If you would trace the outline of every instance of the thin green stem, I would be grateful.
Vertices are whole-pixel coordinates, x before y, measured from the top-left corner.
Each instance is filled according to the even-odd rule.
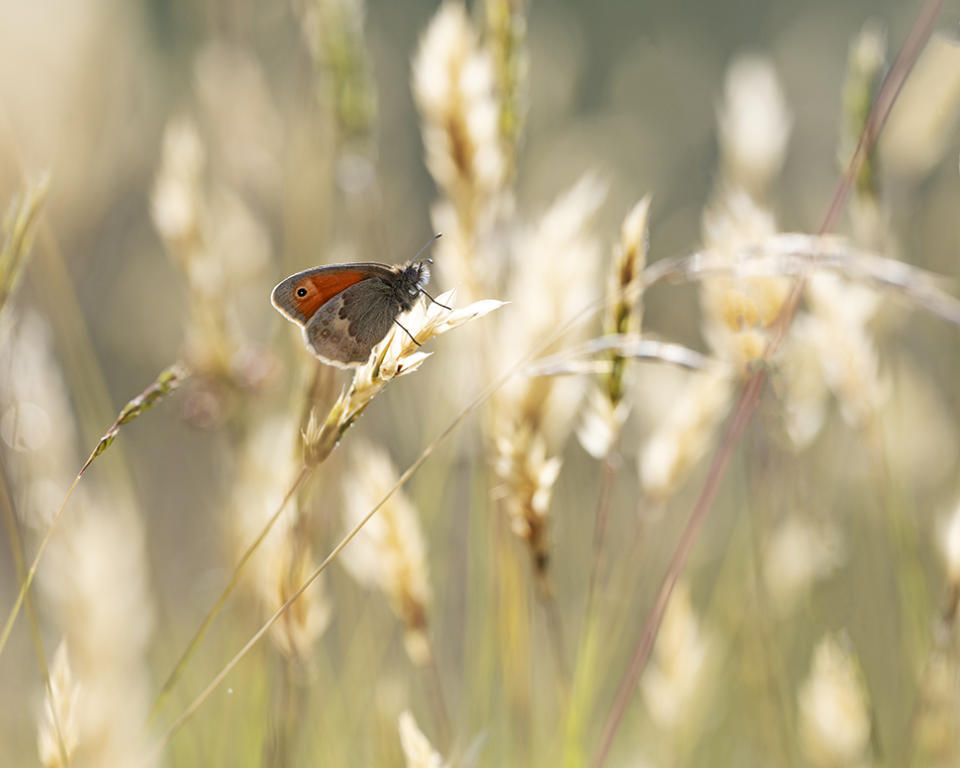
[[[231,578],[217,600],[208,612],[164,683],[151,708],[148,724],[154,721],[169,694],[181,676],[199,644],[239,583],[241,574],[247,563],[265,538],[293,496],[311,473],[313,467],[304,464],[276,510],[244,552],[234,569]]]
[[[51,703],[49,710],[54,727],[60,760],[63,766],[68,766],[70,762],[63,738],[63,734],[50,677],[49,668],[36,614],[29,592],[25,588],[21,590],[26,597],[27,612],[31,635],[45,689]],[[17,574],[22,584],[26,583],[24,551],[18,528],[5,465],[0,457],[0,502],[2,502],[4,520],[7,530],[12,554]]]

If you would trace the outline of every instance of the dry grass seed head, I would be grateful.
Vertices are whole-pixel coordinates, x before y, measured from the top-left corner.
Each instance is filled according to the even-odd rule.
[[[419,728],[413,716],[409,711],[405,710],[399,715],[398,722],[399,737],[407,768],[441,768],[444,764],[443,759]]]
[[[195,377],[185,410],[193,422],[209,427],[237,413],[235,394],[260,384],[270,370],[270,356],[251,340],[258,327],[258,317],[247,308],[261,306],[263,272],[272,254],[266,228],[234,187],[221,181],[208,182],[210,158],[196,123],[187,117],[169,121],[164,133],[162,157],[154,183],[151,206],[154,223],[174,264],[182,271],[188,290],[189,311],[185,328],[185,359]]]
[[[846,637],[827,635],[818,644],[814,652],[809,675],[798,692],[800,738],[804,754],[813,766],[832,768],[837,765],[864,766],[868,764],[871,724],[867,698],[862,683],[857,661]]]
[[[500,105],[497,99],[494,64],[489,51],[482,46],[462,3],[446,2],[436,13],[423,37],[413,64],[413,92],[421,117],[421,128],[427,166],[441,193],[441,198],[433,207],[431,213],[434,228],[446,235],[437,246],[437,264],[448,282],[460,286],[470,299],[491,293],[502,260],[488,242],[501,208],[509,205],[509,196],[504,194],[507,163],[504,157],[499,130]]]
[[[115,505],[106,510],[79,494],[74,496],[72,516],[64,522],[51,540],[44,563],[37,576],[41,594],[51,608],[71,650],[71,665],[83,694],[83,706],[78,713],[78,761],[94,765],[146,765],[147,746],[144,731],[151,686],[146,657],[155,624],[147,574],[143,527],[133,511]]]
[[[311,466],[325,459],[335,447],[345,432],[363,412],[372,400],[392,380],[417,370],[432,353],[423,351],[422,346],[429,340],[500,308],[505,303],[495,300],[480,300],[461,308],[448,309],[441,305],[453,306],[455,291],[449,291],[438,296],[435,302],[419,302],[401,319],[409,334],[395,325],[372,352],[368,362],[356,369],[351,385],[342,392],[325,418],[312,413],[304,434],[304,454],[306,465]]]
[[[521,233],[514,248],[516,257],[508,289],[518,319],[501,327],[500,355],[510,361],[524,354],[588,303],[594,283],[594,267],[599,257],[599,245],[590,230],[591,222],[605,196],[605,187],[592,176],[584,176],[544,213],[537,225]],[[559,459],[549,457],[553,446],[562,443],[569,434],[584,385],[574,377],[516,377],[505,385],[495,401],[494,447],[496,451],[494,465],[498,480],[497,495],[503,499],[513,530],[528,543],[538,569],[545,567],[548,555],[545,526],[551,491],[559,471]]]
[[[377,96],[371,61],[365,45],[363,30],[365,11],[363,0],[299,0],[298,5],[300,25],[316,70],[321,75],[326,89],[325,100],[332,102],[339,141],[346,144],[369,141],[376,129],[377,107]],[[341,156],[341,163],[348,157],[359,161],[360,155]],[[346,168],[341,165],[340,172]]]
[[[697,708],[697,702],[704,700],[703,689],[712,642],[694,612],[688,586],[682,581],[675,588],[658,634],[652,660],[641,680],[643,699],[654,722],[660,729],[675,730],[691,720]]]
[[[947,519],[941,522],[940,529],[939,543],[949,583],[953,588],[960,589],[960,502]]]
[[[296,519],[296,510],[294,506],[278,520],[262,546],[266,570],[265,579],[259,588],[265,615],[270,616],[293,595],[315,570],[316,562],[311,543],[306,539],[302,527],[292,522]],[[289,660],[302,661],[310,659],[315,645],[328,626],[332,610],[320,583],[312,585],[311,589],[297,599],[271,627],[271,638],[275,645]]]
[[[960,742],[957,725],[960,720],[960,664],[955,651],[934,650],[922,680],[918,710],[914,725],[918,763],[941,768],[957,765],[960,758]]]
[[[80,739],[78,714],[81,694],[79,685],[75,682],[70,664],[66,641],[62,640],[54,654],[50,667],[50,688],[44,698],[42,714],[38,726],[38,750],[41,764],[46,768],[69,768],[73,761]],[[63,763],[64,752],[68,763]],[[62,742],[63,754],[60,748]]]
[[[867,326],[878,310],[881,302],[880,294],[868,287],[848,282],[835,275],[818,273],[811,276],[807,283],[806,293],[816,325],[816,344],[820,353],[821,369],[826,382],[837,398],[844,418],[851,426],[861,426],[875,416],[889,398],[890,388],[886,379],[881,375],[879,359],[874,339]]]
[[[212,163],[231,189],[251,193],[259,199],[270,199],[281,193],[284,125],[271,96],[271,87],[259,62],[252,51],[223,39],[212,39],[201,48],[194,61],[194,88],[198,104],[198,113],[211,138],[209,149]]]
[[[778,390],[783,393],[782,408],[785,429],[794,447],[799,451],[810,445],[819,433],[825,421],[827,399],[829,391],[822,371],[820,333],[821,326],[816,319],[809,314],[801,311],[795,317],[783,346],[777,375]]]
[[[295,447],[295,428],[292,418],[285,416],[265,420],[256,427],[243,445],[227,521],[236,559],[243,554],[278,508],[296,474]],[[244,585],[260,602],[265,616],[271,616],[306,579],[315,567],[309,527],[300,523],[296,498],[292,498],[272,528],[244,572]],[[308,657],[316,641],[323,633],[329,621],[331,609],[322,589],[317,584],[295,603],[271,629],[271,638],[279,650],[289,658],[301,660]]]
[[[825,579],[841,567],[845,559],[844,546],[841,531],[830,522],[817,523],[810,519],[797,516],[790,516],[780,523],[772,533],[767,543],[763,561],[763,573],[765,584],[772,606],[778,614],[787,615],[816,582]]]
[[[460,211],[469,210],[473,200],[482,200],[499,188],[503,177],[504,167],[498,136],[498,106],[495,98],[493,65],[487,52],[481,48],[463,5],[457,2],[447,2],[439,8],[423,37],[413,65],[413,91],[422,116],[427,166],[439,186]]]
[[[785,276],[760,276],[742,278],[712,277],[701,281],[700,302],[704,317],[703,326],[704,336],[717,357],[742,367],[762,357],[770,337],[769,333],[790,293],[792,281]],[[711,205],[703,214],[704,245],[716,255],[733,263],[740,259],[744,250],[764,241],[777,231],[773,215],[744,193],[733,193]]]
[[[516,166],[528,105],[528,80],[529,58],[526,46],[526,0],[485,0],[485,41],[493,60],[499,109],[499,124],[501,145],[508,176],[513,177],[516,173]]]
[[[956,116],[960,110],[960,49],[953,35],[938,33],[931,37],[909,78],[905,82],[881,139],[882,154],[886,162],[898,174],[919,179],[929,173],[943,158],[945,153],[957,151],[951,137],[955,135]]]
[[[49,175],[45,174],[34,182],[27,185],[22,194],[15,197],[5,212],[2,229],[2,242],[0,242],[0,310],[4,307],[7,301],[16,289],[31,251],[36,227],[49,187]]]
[[[756,55],[739,55],[729,66],[726,73],[723,104],[718,108],[717,118],[723,179],[730,186],[744,189],[757,198],[763,197],[771,181],[780,172],[791,130],[790,111],[772,63],[768,58]]]
[[[424,665],[431,659],[427,638],[428,618],[432,599],[426,555],[426,548],[417,513],[409,498],[401,491],[397,491],[367,524],[342,555],[343,564],[358,581],[381,590],[388,596],[392,608],[404,627],[406,651],[417,665]],[[396,484],[397,474],[389,457],[384,450],[367,443],[359,443],[354,447],[352,469],[345,479],[343,488],[345,524],[349,529],[365,517],[369,512]]]
[[[671,497],[685,479],[688,473],[709,447],[719,424],[728,412],[734,392],[734,383],[727,368],[718,366],[691,377],[649,439],[639,457],[639,472],[645,492],[651,497],[663,500]]]
[[[646,263],[650,196],[637,202],[624,219],[619,240],[615,247],[611,272],[608,282],[608,304],[603,324],[605,334],[637,334],[640,330],[642,319],[643,270]],[[585,450],[597,459],[607,455],[617,438],[629,412],[629,407],[624,400],[626,359],[615,352],[610,352],[611,370],[589,389],[582,420],[577,432],[578,438]]]
[[[23,521],[33,529],[45,529],[77,468],[77,432],[66,384],[52,355],[52,334],[47,321],[30,309],[17,315],[6,314],[0,325],[0,435],[21,480],[30,485],[20,490],[27,502],[18,506]]]

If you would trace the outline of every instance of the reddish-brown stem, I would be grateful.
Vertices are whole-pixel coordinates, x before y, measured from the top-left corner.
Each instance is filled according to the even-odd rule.
[[[599,746],[593,761],[594,768],[600,768],[604,763],[637,683],[651,652],[674,587],[685,567],[687,559],[712,505],[734,450],[759,401],[766,378],[766,369],[762,366],[745,383],[735,410],[711,464],[707,478],[682,534],[658,591],[654,604],[646,619],[628,669],[622,680],[603,730]],[[831,228],[847,202],[853,183],[866,156],[874,146],[907,77],[933,31],[935,21],[942,7],[942,0],[927,0],[882,83],[855,150],[828,206],[818,233],[823,234]],[[790,296],[778,318],[775,332],[764,354],[764,359],[770,359],[779,349],[798,307],[805,281],[801,275],[796,281]]]

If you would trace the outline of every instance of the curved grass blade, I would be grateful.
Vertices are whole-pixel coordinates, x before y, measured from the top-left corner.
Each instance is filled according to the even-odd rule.
[[[115,440],[121,426],[135,419],[179,386],[189,374],[186,368],[178,363],[164,370],[149,387],[125,405],[110,428],[106,431],[80,469],[46,531],[0,634],[0,654],[2,654],[18,614],[31,585],[41,558],[56,526],[63,514],[68,502],[84,474],[94,460],[102,454]]]

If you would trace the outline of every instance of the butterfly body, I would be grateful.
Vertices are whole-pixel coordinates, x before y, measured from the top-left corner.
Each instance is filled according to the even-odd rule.
[[[377,263],[338,264],[312,268],[290,276],[276,286],[271,295],[272,304],[289,320],[301,326],[305,343],[318,358],[327,363],[340,367],[351,367],[367,362],[372,349],[383,339],[400,314],[412,308],[429,280],[429,264],[425,261],[414,261],[401,266],[393,266]]]

